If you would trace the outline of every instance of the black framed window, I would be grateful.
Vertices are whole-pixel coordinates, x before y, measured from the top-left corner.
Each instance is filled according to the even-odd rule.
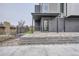
[[[40,5],[35,5],[35,11],[36,13],[40,13]]]
[[[60,12],[64,13],[64,3],[61,3],[60,6]]]

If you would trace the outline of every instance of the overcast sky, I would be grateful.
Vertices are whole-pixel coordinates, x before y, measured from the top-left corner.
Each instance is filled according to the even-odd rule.
[[[6,3],[2,4],[4,3],[1,4],[0,2],[0,22],[7,21],[8,21],[13,25],[17,25],[18,23],[18,21],[23,20],[26,22],[26,25],[31,25],[32,23],[32,17],[31,12],[34,12],[34,5],[36,4],[26,3],[27,4],[23,3],[12,3],[4,4]]]

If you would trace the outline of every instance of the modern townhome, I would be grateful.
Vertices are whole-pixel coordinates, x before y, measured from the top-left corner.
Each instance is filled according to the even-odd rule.
[[[46,32],[79,32],[79,7],[78,9],[79,5],[78,3],[40,3],[37,5],[35,5],[35,11],[36,12],[32,13],[33,22],[34,20],[33,26],[35,26],[35,30],[37,31]]]

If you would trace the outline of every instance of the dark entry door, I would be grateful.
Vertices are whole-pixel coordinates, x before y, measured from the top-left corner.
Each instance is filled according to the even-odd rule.
[[[43,26],[43,30],[46,31],[50,30],[49,29],[49,27],[48,22],[49,24],[48,20],[44,20]]]

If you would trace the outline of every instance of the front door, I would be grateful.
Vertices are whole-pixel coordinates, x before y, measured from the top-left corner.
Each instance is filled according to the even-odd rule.
[[[49,27],[48,24],[48,20],[44,20],[43,25],[44,23],[43,28],[43,30],[46,31],[48,31]]]

